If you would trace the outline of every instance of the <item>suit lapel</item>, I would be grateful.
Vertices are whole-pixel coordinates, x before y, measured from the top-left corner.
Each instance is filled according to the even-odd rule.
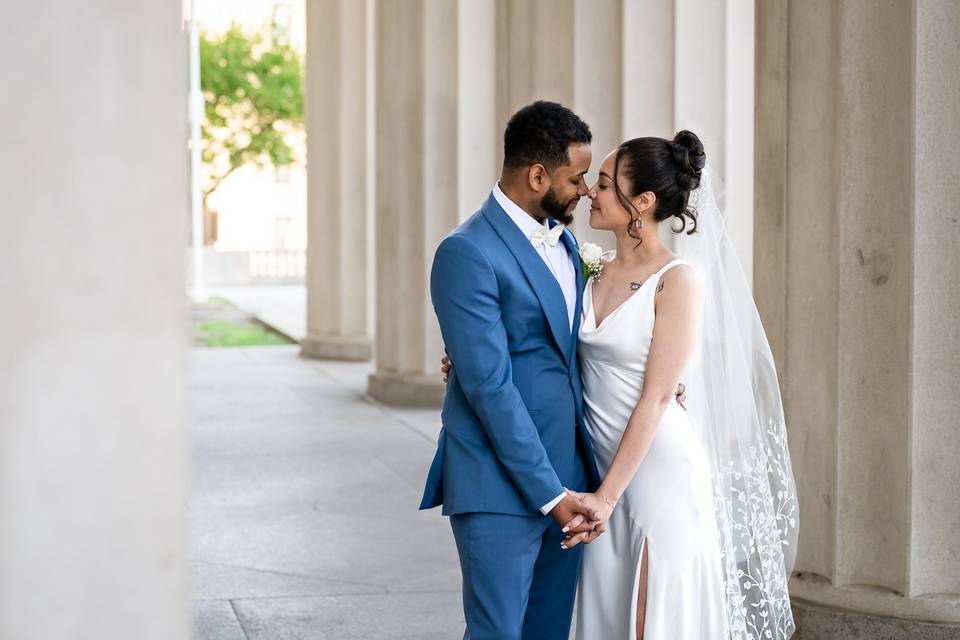
[[[576,350],[582,311],[583,297],[586,283],[582,265],[579,255],[578,247],[574,236],[569,230],[565,230],[562,236],[562,240],[567,249],[575,268],[576,276],[576,301],[574,313],[570,350],[571,356],[568,360],[572,361],[572,355]]]
[[[570,362],[569,348],[571,337],[566,304],[560,285],[529,240],[499,205],[491,193],[482,210],[485,217],[506,245],[515,258],[538,299],[546,317],[556,344],[568,366]]]

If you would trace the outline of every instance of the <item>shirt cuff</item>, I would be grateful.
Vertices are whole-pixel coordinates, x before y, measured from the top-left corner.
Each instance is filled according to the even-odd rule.
[[[539,509],[543,515],[548,515],[565,496],[565,493],[562,493]]]

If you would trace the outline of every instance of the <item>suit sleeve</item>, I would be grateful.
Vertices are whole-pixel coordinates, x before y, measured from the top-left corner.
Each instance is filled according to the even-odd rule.
[[[549,460],[536,428],[513,381],[506,332],[502,320],[498,284],[493,270],[485,256],[473,242],[460,236],[450,236],[442,242],[436,253],[431,274],[431,295],[445,345],[454,364],[457,378],[467,399],[478,415],[498,457],[532,511],[538,510],[563,492],[563,487]]]

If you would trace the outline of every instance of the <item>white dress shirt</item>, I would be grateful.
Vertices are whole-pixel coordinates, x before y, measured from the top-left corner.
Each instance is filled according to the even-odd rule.
[[[572,331],[577,296],[576,285],[576,271],[572,258],[561,240],[554,247],[545,242],[533,248],[540,256],[556,279],[562,291],[566,303],[570,330]],[[550,228],[546,220],[541,224],[505,195],[497,182],[493,188],[494,198],[529,240],[539,229]],[[546,516],[566,495],[562,493],[539,510]]]
[[[564,244],[561,239],[554,247],[545,242],[535,249],[556,279],[561,288],[566,303],[568,316],[568,326],[572,332],[577,297],[576,282],[576,272],[574,264]],[[548,222],[539,223],[505,195],[497,182],[493,189],[493,196],[528,239],[531,239],[534,233],[542,228],[550,230]]]

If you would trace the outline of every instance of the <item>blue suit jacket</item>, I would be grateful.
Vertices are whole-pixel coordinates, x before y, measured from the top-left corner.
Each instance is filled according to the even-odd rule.
[[[599,484],[599,476],[588,436],[583,426],[582,395],[576,343],[580,319],[584,279],[574,236],[565,230],[562,239],[576,266],[578,293],[572,332],[561,287],[529,240],[490,194],[483,206],[440,244],[435,256],[431,276],[431,296],[446,347],[454,365],[443,405],[441,430],[436,455],[430,468],[420,509],[443,505],[444,515],[474,512],[530,515],[562,492],[563,488],[594,490]]]

